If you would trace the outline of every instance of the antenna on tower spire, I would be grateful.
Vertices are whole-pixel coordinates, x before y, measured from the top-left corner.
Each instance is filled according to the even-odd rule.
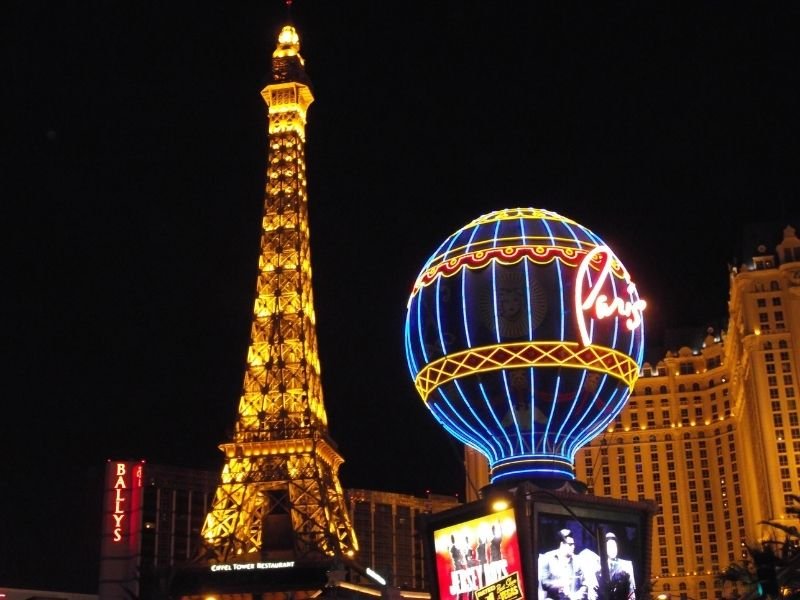
[[[284,0],[286,7],[287,17],[287,21],[288,23],[292,23],[292,19],[291,10],[293,2],[293,0]]]

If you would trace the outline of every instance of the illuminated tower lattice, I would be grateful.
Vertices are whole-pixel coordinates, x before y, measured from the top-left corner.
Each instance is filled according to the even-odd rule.
[[[306,113],[313,98],[300,53],[299,37],[292,26],[282,28],[272,60],[272,82],[261,91],[269,111],[269,151],[256,298],[242,394],[232,440],[220,446],[226,458],[212,508],[202,530],[204,550],[211,562],[247,557],[311,559],[352,555],[358,550],[337,472],[343,461],[329,436],[322,393],[311,280],[309,230],[304,152]]]

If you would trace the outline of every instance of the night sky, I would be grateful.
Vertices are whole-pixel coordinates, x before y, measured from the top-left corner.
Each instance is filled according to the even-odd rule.
[[[799,8],[791,3],[619,3],[296,1],[291,10],[315,96],[306,130],[313,276],[324,393],[331,433],[346,461],[339,473],[344,487],[464,495],[460,448],[433,420],[416,394],[405,364],[402,336],[406,302],[422,263],[446,236],[481,214],[516,205],[545,208],[575,219],[606,240],[630,271],[647,307],[648,359],[662,358],[672,330],[688,326],[694,334],[725,325],[728,265],[741,263],[761,241],[773,249],[786,223],[800,228]],[[233,424],[243,377],[256,275],[266,155],[266,108],[259,91],[269,82],[270,58],[287,9],[279,0],[252,2],[20,2],[6,14],[4,81],[4,193],[6,369],[3,467],[0,485],[0,585],[96,592],[100,515],[98,479],[107,458],[216,469]]]

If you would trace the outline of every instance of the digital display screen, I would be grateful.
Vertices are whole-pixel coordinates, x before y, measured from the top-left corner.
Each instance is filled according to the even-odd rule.
[[[523,597],[522,559],[513,507],[456,524],[433,530],[435,554],[436,585],[439,600],[516,600]]]
[[[564,511],[547,512],[543,510],[536,511],[535,523],[537,558],[538,600],[596,600],[603,583],[607,582],[615,592],[613,597],[635,600],[637,592],[637,584],[641,585],[645,577],[643,528],[637,514],[621,512],[615,514],[607,509],[594,511],[590,508],[581,508],[579,517]],[[607,556],[608,572],[605,579],[601,562],[601,553]]]

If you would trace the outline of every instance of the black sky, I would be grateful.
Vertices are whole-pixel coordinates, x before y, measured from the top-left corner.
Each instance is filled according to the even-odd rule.
[[[754,243],[742,233],[749,224],[770,223],[764,243],[773,248],[787,222],[798,227],[800,10],[792,3],[736,3],[390,2],[297,0],[291,9],[316,99],[309,112],[307,148],[313,275],[324,391],[330,429],[346,461],[340,472],[343,485],[412,493],[464,493],[458,448],[426,412],[410,381],[401,344],[405,304],[419,267],[445,237],[480,214],[511,206],[538,206],[574,218],[606,240],[625,263],[649,305],[647,318],[652,360],[663,356],[662,341],[668,328],[725,326],[728,264],[741,262]],[[216,469],[221,463],[218,449],[236,418],[254,295],[266,149],[265,106],[259,92],[268,80],[271,53],[287,10],[276,0],[256,2],[21,2],[9,12],[5,71],[7,191],[2,208],[6,232],[7,370],[4,467],[0,483],[0,583],[92,590],[96,577],[100,500],[92,484],[107,458],[144,458],[150,462]]]

